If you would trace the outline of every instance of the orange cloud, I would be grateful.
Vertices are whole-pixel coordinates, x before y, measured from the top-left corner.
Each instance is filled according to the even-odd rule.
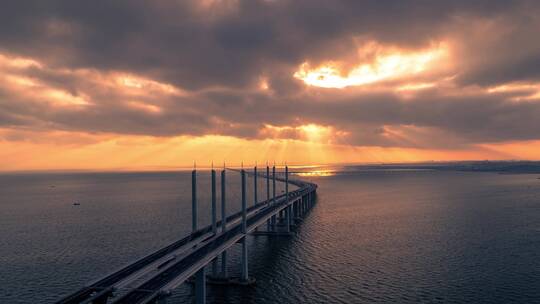
[[[418,75],[434,69],[440,69],[444,62],[445,65],[449,57],[449,51],[448,47],[444,42],[424,50],[414,51],[407,51],[389,47],[384,47],[374,42],[370,42],[365,47],[358,50],[358,54],[373,53],[368,60],[355,65],[352,69],[344,70],[341,67],[345,65],[338,61],[331,61],[324,63],[319,66],[314,68],[307,62],[303,63],[298,70],[294,73],[294,77],[299,79],[308,85],[313,86],[327,88],[345,88],[345,87],[366,85],[382,81],[401,79]]]
[[[245,139],[220,133],[220,128],[204,130],[197,136],[173,135],[160,137],[127,135],[120,132],[64,131],[53,128],[42,129],[38,126],[14,126],[0,129],[0,170],[53,169],[168,169],[191,165],[194,160],[201,164],[214,160],[219,163],[224,160],[232,164],[272,161],[303,164],[374,162],[409,162],[437,160],[503,159],[540,159],[540,141],[521,141],[496,144],[481,144],[459,145],[461,139],[428,127],[417,127],[413,125],[381,123],[379,136],[395,146],[379,147],[352,140],[352,145],[345,145],[354,134],[363,131],[330,124],[312,123],[308,118],[300,116],[293,125],[274,124],[268,118],[256,135],[248,135],[258,139]],[[151,78],[121,71],[102,71],[91,69],[54,69],[35,59],[0,54],[0,89],[34,103],[45,104],[51,107],[83,112],[103,102],[95,92],[105,92],[104,96],[114,96],[106,105],[117,106],[153,117],[168,114],[171,98],[193,96],[197,92],[188,92],[177,86]],[[540,88],[536,83],[510,83],[493,87],[474,86],[457,90],[452,77],[423,77],[440,68],[437,61],[448,56],[445,45],[412,52],[384,48],[376,53],[371,61],[364,61],[344,75],[338,64],[321,79],[317,76],[312,86],[344,88],[359,85],[364,92],[396,92],[403,96],[429,89],[440,89],[443,95],[462,96],[469,94],[509,95],[513,98],[536,99]],[[78,82],[73,91],[67,86],[57,86],[45,78],[33,77],[29,71],[36,70]],[[244,105],[249,105],[270,89],[270,78],[253,76],[260,81],[256,89],[248,93],[257,94]],[[207,122],[232,129],[238,129],[245,124],[213,114]],[[312,77],[326,70],[310,70],[299,71],[294,77]],[[340,95],[334,92],[316,93],[326,101]],[[233,90],[207,89],[209,93],[237,93]],[[428,147],[425,142],[447,147],[456,144],[450,149]],[[355,95],[344,89],[343,94]],[[206,106],[215,104],[207,101]],[[217,135],[208,135],[211,131]],[[245,123],[250,128],[257,128]]]
[[[52,69],[37,60],[29,58],[10,56],[0,53],[0,80],[3,84],[4,89],[19,97],[24,97],[35,102],[48,104],[54,107],[71,107],[90,106],[95,103],[90,96],[90,92],[82,90],[70,91],[62,87],[58,87],[39,78],[29,76],[31,69],[35,69],[78,82],[83,81],[88,90],[99,90],[112,92],[120,97],[118,101],[123,102],[129,107],[147,112],[160,112],[159,106],[139,101],[131,101],[135,98],[169,96],[182,96],[186,94],[184,91],[170,84],[160,82],[140,76],[121,72],[103,72],[91,69]]]

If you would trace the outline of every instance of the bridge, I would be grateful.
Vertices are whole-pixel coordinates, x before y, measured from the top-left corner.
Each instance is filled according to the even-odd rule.
[[[247,235],[289,235],[294,222],[301,220],[315,203],[317,184],[295,179],[289,179],[289,170],[286,166],[283,174],[277,175],[275,165],[271,170],[267,165],[266,172],[258,172],[255,166],[251,172],[241,169],[224,169],[220,172],[221,182],[221,215],[219,221],[217,214],[216,170],[211,169],[211,225],[204,227],[198,227],[197,170],[192,170],[192,232],[187,236],[140,259],[88,285],[58,301],[57,304],[123,304],[164,303],[175,288],[187,282],[193,283],[195,291],[195,303],[200,304],[206,303],[206,287],[207,283],[247,285],[254,284],[254,278],[249,277]],[[227,216],[226,200],[226,171],[239,172],[241,179],[241,211]],[[241,274],[239,278],[231,278],[227,272],[227,250],[237,243],[241,244]],[[246,176],[251,176],[254,180],[253,186],[254,204],[248,207],[246,192]],[[266,199],[258,200],[257,178],[264,178],[266,182]],[[276,181],[285,184],[285,194],[276,195]],[[289,192],[289,185],[297,186],[295,190]]]

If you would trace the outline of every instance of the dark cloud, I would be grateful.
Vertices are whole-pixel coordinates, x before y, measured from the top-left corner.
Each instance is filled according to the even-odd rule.
[[[473,18],[494,18],[520,9],[525,1],[376,1],[223,1],[218,1],[210,8],[199,8],[201,1],[58,1],[4,1],[0,18],[3,24],[0,30],[0,39],[3,50],[39,57],[60,66],[119,69],[152,75],[162,80],[189,88],[199,88],[210,85],[244,86],[250,83],[254,76],[266,72],[275,62],[296,65],[306,58],[313,60],[335,58],[355,51],[353,37],[367,38],[398,45],[421,45],[440,37],[458,15]],[[221,9],[227,11],[216,16],[211,12]]]
[[[516,101],[506,93],[487,94],[486,87],[507,83],[540,81],[540,43],[536,37],[540,19],[540,6],[537,1],[458,1],[398,0],[380,1],[250,0],[202,2],[198,1],[58,1],[8,1],[3,1],[0,13],[0,52],[15,56],[24,56],[40,60],[46,67],[29,67],[18,73],[35,80],[44,86],[88,98],[93,105],[81,107],[58,107],[43,101],[42,97],[14,92],[8,85],[0,85],[0,125],[16,128],[22,126],[79,131],[162,136],[216,134],[253,138],[265,135],[259,131],[264,125],[289,126],[313,123],[328,126],[350,133],[342,142],[354,145],[434,147],[460,147],[475,143],[538,139],[540,105],[538,101]],[[359,46],[366,41],[375,40],[382,44],[411,49],[422,48],[447,38],[452,41],[460,68],[455,72],[457,87],[428,90],[406,99],[393,92],[343,92],[339,90],[306,90],[304,84],[292,76],[301,63],[354,57]],[[102,75],[116,71],[130,73],[186,89],[186,94],[147,93],[136,97],[93,81],[94,74],[76,74],[79,69]],[[162,111],[141,111],[133,102],[158,106]],[[270,89],[264,93],[255,89],[263,77]],[[474,93],[455,94],[474,86]],[[390,134],[393,128],[401,128],[402,134]]]

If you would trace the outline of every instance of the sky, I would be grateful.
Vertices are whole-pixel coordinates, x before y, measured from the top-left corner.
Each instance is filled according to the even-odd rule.
[[[539,160],[540,152],[540,2],[535,0],[455,0],[449,1],[405,0],[114,0],[78,1],[68,0],[4,0],[0,12],[0,170],[103,169],[163,169],[223,162],[233,165],[271,162],[297,164],[364,163],[475,160]]]

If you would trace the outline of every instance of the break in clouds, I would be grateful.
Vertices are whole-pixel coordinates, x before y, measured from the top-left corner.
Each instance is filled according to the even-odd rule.
[[[357,146],[453,148],[483,143],[540,139],[540,41],[537,36],[540,25],[540,3],[536,1],[356,1],[273,0],[133,1],[37,1],[3,1],[0,15],[0,128],[12,135],[4,140],[18,140],[17,131],[59,131],[160,136],[201,135],[224,135],[250,139],[272,138],[309,140],[313,132],[321,133],[325,142]]]

